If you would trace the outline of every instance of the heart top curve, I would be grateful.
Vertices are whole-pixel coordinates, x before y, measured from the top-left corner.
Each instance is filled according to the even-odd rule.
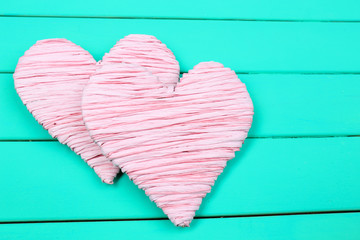
[[[227,161],[235,156],[234,152],[239,150],[251,126],[253,113],[253,105],[245,86],[238,78],[234,72],[219,63],[209,62],[199,64],[185,74],[175,88],[164,85],[158,78],[142,67],[130,64],[114,64],[101,67],[91,78],[84,91],[82,106],[84,121],[93,139],[98,143],[105,155],[134,181],[164,212],[176,226],[189,226],[205,195],[209,192],[216,179],[226,165]]]
[[[130,34],[117,42],[115,46],[110,51],[103,56],[102,65],[114,63],[132,63],[144,67],[155,76],[166,86],[174,86],[178,83],[180,69],[179,64],[171,50],[167,48],[167,46],[155,37],[150,35],[138,34]]]

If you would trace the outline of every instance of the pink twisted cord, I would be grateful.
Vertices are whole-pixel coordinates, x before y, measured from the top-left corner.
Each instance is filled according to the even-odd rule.
[[[175,86],[179,78],[179,65],[173,53],[159,40],[155,37],[150,35],[135,34],[131,34],[120,40],[110,51],[111,52],[105,54],[102,61],[103,64],[116,63],[132,63],[144,67],[153,74],[157,76],[162,83],[167,86]]]
[[[39,123],[49,132],[52,137],[56,138],[62,143],[67,145],[76,153],[82,157],[87,163],[105,183],[111,184],[119,169],[110,162],[101,152],[99,148],[92,140],[84,125],[81,112],[81,100],[83,88],[87,83],[91,74],[95,73],[96,67],[96,62],[91,55],[80,47],[69,41],[64,39],[51,39],[39,41],[33,46],[20,58],[14,74],[15,87],[19,95],[23,102]]]
[[[142,67],[131,64],[115,64],[103,66],[93,75],[84,91],[82,106],[84,120],[92,137],[101,147],[106,156],[122,169],[164,212],[176,226],[189,226],[205,195],[210,191],[213,184],[226,165],[227,161],[235,156],[234,152],[240,149],[251,125],[253,113],[253,105],[245,86],[238,78],[234,72],[218,63],[211,62],[197,64],[193,70],[183,76],[179,84],[174,88],[166,84],[161,83],[158,78]]]

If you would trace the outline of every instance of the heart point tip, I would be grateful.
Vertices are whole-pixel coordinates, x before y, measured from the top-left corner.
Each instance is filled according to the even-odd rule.
[[[179,227],[184,227],[182,228],[189,227],[190,226],[190,222],[192,221],[183,221],[176,223],[176,226]]]
[[[103,182],[107,184],[113,184],[113,180],[109,179],[102,179]]]

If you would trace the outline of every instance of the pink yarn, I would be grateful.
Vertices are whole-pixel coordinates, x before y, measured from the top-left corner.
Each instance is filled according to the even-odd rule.
[[[135,34],[131,34],[120,40],[110,51],[111,52],[105,54],[102,61],[103,64],[115,63],[119,63],[123,62],[136,64],[144,67],[153,74],[156,75],[163,84],[169,86],[175,86],[178,80],[180,68],[178,63],[170,49],[167,48],[165,44],[161,43],[156,37],[149,35]]]
[[[36,119],[53,137],[58,139],[61,143],[66,144],[92,167],[100,178],[106,183],[112,184],[114,178],[118,172],[118,168],[102,155],[100,149],[92,140],[83,123],[81,112],[81,98],[83,89],[89,79],[90,75],[94,73],[96,69],[96,62],[91,55],[80,47],[69,41],[64,39],[50,39],[39,41],[33,46],[20,58],[14,74],[15,87],[19,95],[23,102]]]
[[[234,152],[240,149],[251,125],[253,113],[253,105],[245,86],[230,69],[224,67],[219,63],[208,62],[199,64],[192,70],[183,76],[179,84],[174,88],[169,84],[160,82],[158,77],[152,74],[144,68],[131,64],[112,64],[101,66],[91,78],[84,91],[82,106],[84,121],[92,137],[99,145],[106,156],[122,169],[168,216],[173,223],[178,226],[189,226],[204,197],[210,190],[218,176],[223,170],[228,160],[234,158]]]
[[[24,103],[40,124],[49,131],[50,135],[58,139],[61,143],[66,144],[92,167],[100,178],[106,183],[111,184],[119,169],[103,156],[99,147],[94,143],[84,125],[81,113],[81,98],[83,89],[89,79],[90,75],[94,73],[97,67],[96,62],[89,53],[73,43],[65,39],[49,39],[39,41],[26,52],[24,56],[20,58],[14,76],[16,90]],[[164,77],[169,84],[175,84],[177,80],[172,75],[178,75],[179,65],[171,51],[155,37],[146,35],[129,35],[120,41],[114,47],[104,58],[102,65],[114,62],[135,62],[147,68],[160,77]],[[157,58],[151,59],[152,52],[156,53]]]

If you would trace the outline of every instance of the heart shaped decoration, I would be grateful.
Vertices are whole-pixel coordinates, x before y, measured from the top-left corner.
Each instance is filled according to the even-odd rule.
[[[199,64],[182,77],[179,83],[175,86],[164,84],[152,73],[144,68],[133,64],[111,64],[102,66],[91,76],[90,80],[83,93],[82,105],[83,117],[91,136],[102,149],[103,153],[125,172],[164,212],[176,226],[189,226],[205,195],[210,191],[213,184],[226,165],[227,161],[233,158],[245,139],[251,126],[253,113],[253,105],[245,86],[233,71],[213,61]]]
[[[103,182],[111,184],[119,169],[115,166],[101,153],[101,149],[94,143],[84,125],[81,110],[81,100],[83,89],[91,76],[99,66],[119,62],[126,62],[139,64],[165,80],[169,85],[177,83],[177,75],[179,71],[179,65],[171,51],[155,37],[146,35],[129,35],[118,42],[104,58],[102,62],[97,63],[90,54],[79,46],[65,39],[51,39],[39,41],[33,46],[20,58],[14,75],[15,87],[22,101],[40,124],[49,132],[51,136],[58,139],[61,143],[66,144],[92,167]],[[157,53],[154,59],[153,52]]]

